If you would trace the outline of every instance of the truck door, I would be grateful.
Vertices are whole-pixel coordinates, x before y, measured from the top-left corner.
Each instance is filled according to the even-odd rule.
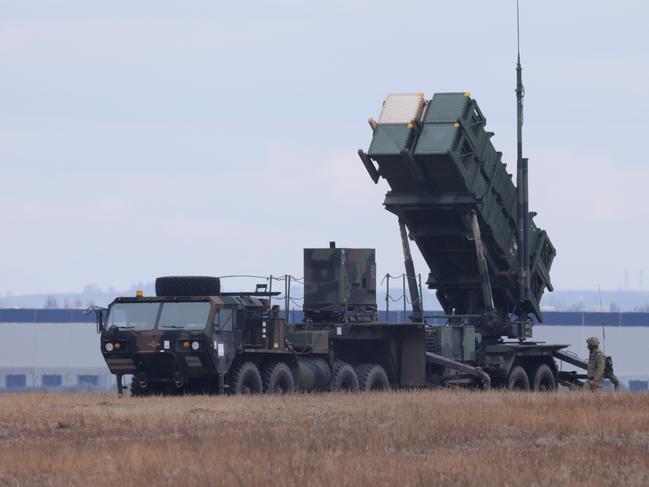
[[[235,328],[236,318],[236,310],[229,308],[219,308],[215,314],[213,322],[214,324],[214,355],[219,361],[219,369],[225,370],[229,367],[231,360],[235,355],[238,348],[237,331]]]

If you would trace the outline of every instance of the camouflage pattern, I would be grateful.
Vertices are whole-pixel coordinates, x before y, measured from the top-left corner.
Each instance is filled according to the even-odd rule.
[[[599,348],[600,342],[597,337],[589,337],[586,342],[590,353],[588,359],[587,370],[588,386],[593,392],[602,388],[603,379],[609,379],[613,384],[617,391],[619,387],[619,380],[614,374],[611,366],[611,370],[607,370],[606,365],[607,358]]]
[[[377,321],[375,249],[332,248],[316,249],[304,249],[304,307],[305,319],[310,322],[370,322]]]
[[[431,100],[424,100],[424,109],[415,111],[399,120],[393,116],[389,118],[389,123],[375,122],[372,141],[367,154],[363,154],[364,163],[375,161],[378,167],[372,166],[392,187],[385,197],[385,207],[406,224],[430,269],[428,287],[436,290],[439,300],[447,314],[473,315],[490,313],[492,298],[497,320],[482,320],[482,336],[498,336],[509,333],[506,325],[512,312],[522,321],[528,322],[530,313],[542,320],[539,303],[546,288],[552,290],[549,273],[556,252],[546,233],[532,222],[533,213],[527,213],[528,252],[527,259],[522,259],[523,265],[529,262],[530,270],[521,269],[519,258],[518,216],[521,208],[526,208],[524,187],[518,193],[505,166],[490,140],[493,134],[485,130],[486,120],[475,100],[467,93],[436,93]],[[474,210],[478,221],[488,276],[481,267],[473,241],[472,214]],[[529,285],[529,291],[521,298],[519,291],[521,275]],[[389,96],[383,107],[400,103],[401,98]],[[484,283],[487,276],[493,293],[485,292]],[[519,209],[519,193],[524,197]]]

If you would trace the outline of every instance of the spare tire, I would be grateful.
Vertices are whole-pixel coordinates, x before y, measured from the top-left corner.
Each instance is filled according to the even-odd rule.
[[[195,276],[168,276],[157,278],[155,284],[156,295],[160,297],[175,296],[216,296],[220,294],[220,279],[217,277]]]

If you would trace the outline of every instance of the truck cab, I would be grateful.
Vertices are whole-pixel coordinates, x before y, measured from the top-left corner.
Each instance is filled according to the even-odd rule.
[[[116,375],[118,394],[123,392],[123,375],[132,375],[131,395],[199,393],[290,393],[296,391],[330,391],[386,390],[392,385],[426,386],[424,366],[424,328],[421,323],[392,325],[377,323],[375,291],[374,249],[327,249],[305,249],[305,305],[310,311],[303,322],[287,325],[277,306],[271,306],[270,298],[275,294],[258,289],[253,293],[222,293],[219,286],[193,285],[211,278],[177,277],[157,278],[155,297],[146,297],[139,293],[134,297],[119,297],[110,304],[105,318],[100,321],[100,347],[110,371]],[[336,274],[336,285],[323,277]],[[191,281],[191,286],[176,284]]]
[[[239,295],[190,297],[192,296],[119,297],[110,304],[101,328],[101,351],[111,372],[118,376],[118,393],[122,391],[121,376],[132,374],[131,390],[134,395],[163,394],[191,392],[217,392],[229,388],[227,380],[237,358],[245,352],[261,357],[281,351],[283,339],[278,322],[282,322],[269,308],[268,299],[243,294]]]

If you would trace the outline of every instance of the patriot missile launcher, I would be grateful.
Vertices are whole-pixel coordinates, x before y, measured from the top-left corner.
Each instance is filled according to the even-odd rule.
[[[410,323],[379,322],[376,301],[375,249],[325,248],[304,250],[304,322],[288,323],[271,300],[278,295],[260,284],[254,292],[222,292],[218,277],[176,277],[158,278],[155,297],[118,297],[108,308],[106,318],[98,311],[98,329],[101,333],[101,351],[110,370],[116,374],[118,393],[123,393],[122,375],[134,375],[130,386],[134,395],[198,392],[223,393],[290,393],[297,390],[368,391],[404,387],[459,386],[544,391],[556,390],[557,384],[576,385],[585,376],[558,370],[555,357],[583,369],[587,364],[564,351],[567,345],[531,342],[533,318],[543,320],[539,302],[546,289],[552,290],[549,273],[556,252],[546,232],[536,226],[528,209],[527,160],[522,155],[522,89],[520,59],[517,65],[517,104],[518,134],[516,186],[490,139],[493,134],[485,130],[486,119],[469,93],[438,93],[428,100],[421,94],[389,95],[378,120],[370,120],[373,135],[369,150],[358,154],[375,184],[383,177],[390,186],[383,205],[398,218],[407,279],[413,311]],[[447,321],[444,325],[427,324],[410,249],[410,239],[416,243],[430,270],[426,285],[435,291]]]
[[[437,93],[429,101],[421,94],[388,95],[378,122],[371,121],[373,137],[367,154],[360,150],[361,158],[376,183],[381,176],[386,179],[391,188],[384,201],[386,209],[395,214],[421,252],[430,269],[427,285],[434,290],[445,312],[475,326],[484,337],[531,337],[531,315],[542,321],[540,301],[545,289],[552,290],[549,272],[556,252],[546,232],[535,225],[532,213],[527,213],[527,193],[524,181],[517,190],[506,167],[491,141],[492,133],[485,130],[486,120],[477,103],[468,93]],[[524,166],[519,165],[519,179],[526,178]],[[521,211],[529,216],[518,221]],[[527,224],[521,233],[518,227]]]
[[[427,100],[422,93],[388,95],[378,120],[369,119],[373,135],[368,151],[358,150],[359,156],[374,184],[384,177],[390,188],[384,200],[384,207],[398,218],[410,291],[414,320],[420,321],[422,313],[409,244],[413,240],[430,268],[426,285],[435,292],[447,320],[446,326],[426,326],[428,381],[434,383],[451,383],[466,377],[484,381],[480,373],[487,373],[490,384],[515,389],[553,390],[559,382],[569,385],[579,384],[584,375],[559,371],[555,358],[585,369],[585,362],[563,351],[568,346],[531,342],[533,318],[542,321],[540,302],[544,292],[552,289],[550,271],[556,251],[546,232],[533,223],[535,214],[528,209],[528,159],[523,157],[522,138],[524,88],[519,54],[517,64],[517,185],[490,140],[494,134],[486,130],[486,119],[475,100],[467,92],[439,93]]]

